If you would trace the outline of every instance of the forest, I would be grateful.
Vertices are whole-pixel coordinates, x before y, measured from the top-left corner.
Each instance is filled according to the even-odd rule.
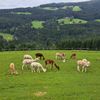
[[[26,8],[6,9],[1,9],[0,12],[0,51],[7,50],[23,50],[42,49],[68,49],[75,49],[94,50],[100,50],[100,2],[99,0],[92,0],[92,1],[77,3],[56,3],[41,5],[40,6],[31,8],[32,7]]]

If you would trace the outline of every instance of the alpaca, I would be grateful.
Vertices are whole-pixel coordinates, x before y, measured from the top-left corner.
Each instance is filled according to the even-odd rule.
[[[9,68],[9,73],[12,75],[17,75],[18,73],[15,68],[15,67],[14,63],[10,63]]]
[[[46,65],[51,64],[51,69],[52,69],[54,65],[59,71],[60,68],[59,67],[55,62],[55,61],[48,59],[46,60],[45,61],[45,66],[48,66]]]
[[[83,73],[85,71],[86,72],[88,67],[90,66],[90,61],[86,60],[88,59],[84,59],[82,60],[78,60],[77,63],[77,69],[79,72],[81,68]]]
[[[37,53],[35,54],[36,58],[39,57],[40,59],[41,61],[41,59],[45,60],[45,58],[43,54],[41,53]]]
[[[24,59],[22,63],[23,63],[22,68],[23,71],[24,66],[28,66],[27,67],[31,65],[32,62],[38,62],[39,60],[39,58],[34,58],[36,59]]]
[[[26,56],[25,54],[23,58],[26,59],[33,59],[31,55],[26,54]]]
[[[64,60],[62,61],[65,62],[65,55],[66,57],[65,53],[56,53],[56,59]]]
[[[46,73],[46,69],[44,68],[43,67],[40,63],[36,62],[32,62],[31,65],[31,71],[33,72],[34,71],[35,72],[36,71],[40,73],[41,68],[42,69],[44,73],[45,71]]]
[[[73,53],[70,57],[70,59],[76,59],[76,53]]]

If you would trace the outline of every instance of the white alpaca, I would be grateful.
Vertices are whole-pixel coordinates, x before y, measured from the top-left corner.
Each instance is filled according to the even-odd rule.
[[[44,68],[43,67],[40,63],[36,62],[32,62],[31,65],[31,71],[33,72],[34,71],[35,72],[36,71],[40,73],[41,68],[42,69],[44,73],[45,71],[46,73],[46,69]]]
[[[64,61],[63,62],[67,61],[65,59],[65,55],[66,57],[65,53],[56,53],[56,59],[60,59]]]
[[[28,54],[24,55],[24,57],[22,58],[27,59],[33,59],[31,55],[26,55]]]
[[[23,63],[22,67],[22,71],[25,66],[27,67],[30,66],[32,62],[36,62],[39,61],[39,58],[34,58],[36,59],[24,59],[22,63]]]
[[[88,67],[90,66],[90,62],[86,59],[82,59],[84,60],[78,60],[77,63],[77,69],[79,72],[81,68],[83,73],[84,70],[86,72]]]

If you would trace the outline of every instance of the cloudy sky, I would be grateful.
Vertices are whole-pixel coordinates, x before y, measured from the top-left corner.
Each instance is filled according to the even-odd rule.
[[[41,4],[52,3],[56,2],[54,3],[63,2],[77,2],[88,1],[90,0],[0,0],[0,9],[14,8],[23,7],[34,7],[40,5]]]

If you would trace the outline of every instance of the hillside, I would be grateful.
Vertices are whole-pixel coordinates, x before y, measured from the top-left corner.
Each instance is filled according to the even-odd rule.
[[[7,33],[11,34],[12,37],[13,35],[13,39],[9,41],[4,38],[3,35],[0,35],[0,42],[1,40],[0,46],[0,50],[5,50],[3,49],[12,50],[32,49],[77,49],[81,48],[86,49],[100,49],[100,43],[99,45],[100,39],[100,1],[98,0],[91,0],[93,1],[74,3],[60,3],[56,4],[56,3],[41,5],[37,7],[29,8],[22,8],[12,9],[0,10],[0,33]]]

